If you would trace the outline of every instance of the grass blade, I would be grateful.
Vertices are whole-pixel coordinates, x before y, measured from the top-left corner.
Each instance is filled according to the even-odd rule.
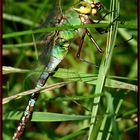
[[[102,59],[101,65],[100,66],[99,73],[96,86],[95,90],[95,94],[97,93],[101,93],[103,89],[106,78],[109,71],[109,67],[110,65],[113,52],[113,51],[115,44],[116,37],[117,33],[117,29],[118,25],[117,20],[111,28],[110,27],[110,32],[108,33],[107,40],[106,50]],[[96,121],[95,116],[97,116],[98,107],[99,107],[98,105],[100,101],[100,97],[96,98],[93,101],[92,113],[91,115],[95,117],[91,119],[90,125],[91,124],[89,131],[89,135],[88,140],[93,140],[94,127],[95,121]],[[117,18],[119,11],[119,7],[118,7],[119,5],[117,0],[111,0],[110,5],[110,11],[118,11],[117,12],[117,14],[113,13],[115,12],[112,12],[110,16],[110,20],[111,22],[116,18]]]

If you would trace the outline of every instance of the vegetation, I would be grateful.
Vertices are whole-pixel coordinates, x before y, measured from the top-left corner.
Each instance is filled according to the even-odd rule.
[[[120,17],[113,27],[110,28],[109,32],[101,35],[95,29],[95,27],[106,27],[112,19],[114,14],[112,11],[109,17],[102,23],[91,25],[86,25],[90,30],[99,45],[104,51],[103,53],[99,53],[93,46],[93,44],[87,36],[85,39],[81,57],[99,66],[98,68],[78,60],[75,56],[79,43],[80,37],[76,36],[72,42],[67,56],[61,63],[58,68],[48,80],[45,86],[41,90],[41,94],[36,104],[31,122],[27,126],[22,139],[45,140],[77,140],[81,139],[96,140],[119,140],[138,139],[138,127],[137,122],[138,118],[137,114],[138,108],[137,98],[138,94],[137,83],[137,17],[137,1],[124,1],[120,0],[118,5],[118,0],[112,0],[110,3],[106,0],[102,0],[101,2],[109,11],[110,7],[113,11],[113,5],[120,12]],[[53,8],[53,4],[51,0],[26,0],[22,1],[12,0],[5,0],[3,3],[3,139],[10,140],[17,126],[22,113],[26,106],[30,95],[33,91],[30,89],[34,89],[34,85],[32,81],[36,81],[37,76],[32,76],[32,72],[40,73],[34,69],[39,67],[38,62],[38,57],[39,51],[35,44],[36,36],[40,36],[41,32],[47,33],[56,30],[68,29],[74,27],[48,27],[38,28],[46,19],[48,15]],[[62,12],[64,13],[78,1],[66,1],[62,0]],[[81,25],[81,28],[86,27]],[[78,28],[76,25],[74,28]]]

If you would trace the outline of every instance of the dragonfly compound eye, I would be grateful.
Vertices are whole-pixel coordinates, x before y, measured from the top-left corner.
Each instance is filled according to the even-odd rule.
[[[86,2],[81,1],[83,2],[81,2],[77,5],[75,5],[77,6],[72,8],[79,13],[84,14],[90,14],[92,9],[91,8],[91,4],[90,4]]]

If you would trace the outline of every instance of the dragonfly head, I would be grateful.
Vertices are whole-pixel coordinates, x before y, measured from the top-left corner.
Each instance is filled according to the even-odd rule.
[[[101,3],[97,2],[99,3],[92,2],[92,3],[82,1],[74,7],[73,8],[75,11],[81,14],[85,14],[86,15],[90,14],[95,15],[102,7]]]

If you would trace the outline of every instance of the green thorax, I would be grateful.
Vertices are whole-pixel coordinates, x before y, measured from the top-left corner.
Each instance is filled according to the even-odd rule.
[[[72,8],[72,9],[67,11],[60,21],[60,25],[59,23],[58,26],[73,26],[83,24],[87,24],[92,23],[90,17],[90,15],[95,15],[100,7],[101,7],[99,2],[97,4],[94,2],[91,3],[87,2],[80,2],[77,6]],[[67,53],[68,52],[68,48],[70,44],[71,40],[75,38],[77,34],[77,30],[75,29],[67,29],[69,30],[64,30],[58,31],[57,37],[56,37],[53,49],[52,50],[52,56],[58,58],[63,59]]]
[[[74,29],[67,29],[69,30],[64,30],[58,31],[58,35],[56,40],[55,41],[54,46],[52,50],[52,54],[55,58],[56,57],[60,59],[63,59],[67,53],[68,51],[69,46],[72,39],[74,39],[77,34],[77,31]],[[62,23],[58,26],[66,26],[64,25],[69,26],[80,25],[81,23],[81,21],[80,21],[78,13],[73,10],[71,10],[64,15],[66,16],[62,18]]]
[[[71,26],[80,25],[81,23],[79,16],[79,14],[73,10],[68,10],[66,14],[65,12],[64,21],[62,25],[65,26]],[[66,30],[60,31],[60,37],[66,40],[72,40],[70,39],[76,38],[74,37],[78,34],[77,33],[75,29],[70,29]]]

